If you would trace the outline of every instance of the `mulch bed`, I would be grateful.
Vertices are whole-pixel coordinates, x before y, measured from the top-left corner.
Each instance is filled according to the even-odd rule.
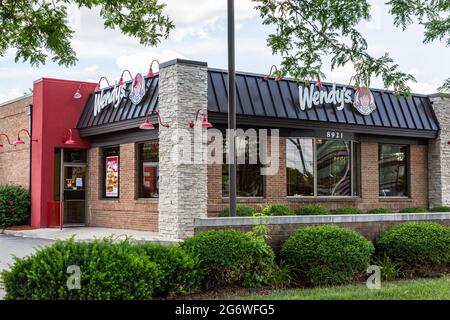
[[[21,226],[12,226],[5,229],[6,230],[18,231],[29,230],[37,229],[37,228],[27,225],[23,225]]]

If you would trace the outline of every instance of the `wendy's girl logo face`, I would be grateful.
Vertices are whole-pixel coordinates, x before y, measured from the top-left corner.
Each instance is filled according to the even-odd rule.
[[[140,103],[145,95],[145,82],[143,77],[142,74],[138,73],[135,77],[133,81],[129,96],[130,99],[134,105],[136,105]]]
[[[355,93],[354,102],[354,106],[361,114],[366,115],[370,115],[375,109],[376,111],[376,107],[373,95],[369,89],[365,87],[360,87]]]

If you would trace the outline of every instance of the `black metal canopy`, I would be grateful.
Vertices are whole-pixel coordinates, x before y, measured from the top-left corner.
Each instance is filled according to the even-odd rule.
[[[266,81],[262,75],[246,73],[236,73],[236,107],[238,125],[247,125],[277,128],[306,129],[337,129],[343,131],[382,135],[422,138],[435,138],[439,129],[439,125],[428,97],[424,95],[414,94],[408,98],[402,96],[397,97],[391,92],[374,89],[370,90],[375,98],[376,110],[369,115],[364,116],[356,110],[352,103],[347,103],[342,110],[337,110],[336,106],[324,103],[302,111],[299,107],[299,90],[303,85],[288,79],[277,81],[270,79]],[[94,94],[89,98],[77,126],[83,136],[87,136],[128,129],[135,128],[143,121],[147,112],[157,110],[158,94],[158,76],[151,79],[146,79],[146,94],[140,104],[134,106],[128,98],[123,98],[118,107],[108,106],[94,117]],[[227,112],[228,108],[227,93],[227,71],[215,69],[208,69],[208,115],[211,122],[227,124]],[[324,84],[322,90],[331,91],[332,84]],[[127,89],[131,88],[131,82],[127,82]],[[343,85],[337,85],[337,89],[342,89]]]

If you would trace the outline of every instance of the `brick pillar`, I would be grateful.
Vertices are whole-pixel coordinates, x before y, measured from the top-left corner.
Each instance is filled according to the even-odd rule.
[[[443,205],[450,205],[450,146],[447,141],[450,141],[450,94],[437,94],[430,96],[430,98],[433,104],[433,108],[440,125],[440,131],[437,139],[429,141],[428,166],[430,169],[430,173],[428,176],[428,187],[429,205],[432,207]]]
[[[159,96],[158,109],[163,120],[171,125],[169,129],[160,127],[159,134],[159,168],[160,172],[159,189],[160,193],[159,200],[159,234],[164,237],[183,239],[194,234],[193,222],[195,218],[207,217],[207,173],[206,150],[206,129],[196,128],[197,133],[203,131],[201,143],[202,151],[193,149],[194,129],[189,129],[189,123],[194,120],[196,112],[200,107],[207,111],[207,63],[177,59],[161,64],[159,76]],[[188,135],[191,139],[190,146],[193,154],[203,153],[204,161],[189,163],[187,157],[181,157],[182,161],[173,158],[173,153],[188,151],[186,147],[181,148],[181,142],[185,142]],[[199,122],[203,118],[199,117]]]
[[[361,196],[362,204],[359,206],[364,210],[372,207],[378,205],[379,191],[379,179],[378,156],[378,143],[369,143],[365,142],[361,144]]]

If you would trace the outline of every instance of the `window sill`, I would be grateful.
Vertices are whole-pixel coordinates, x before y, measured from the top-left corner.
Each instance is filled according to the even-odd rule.
[[[323,196],[319,197],[311,196],[287,196],[287,200],[291,202],[324,202],[343,201],[341,202],[350,201],[356,201],[360,198],[357,196]]]
[[[138,198],[134,200],[137,202],[135,203],[142,203],[155,202],[159,202],[159,198]]]
[[[379,197],[379,201],[382,202],[413,202],[413,199],[409,197],[393,196],[391,197]]]
[[[262,201],[266,198],[262,197],[237,197],[237,199],[236,199],[238,203],[257,203]],[[222,197],[222,201],[223,203],[227,203],[229,201],[229,197]]]

